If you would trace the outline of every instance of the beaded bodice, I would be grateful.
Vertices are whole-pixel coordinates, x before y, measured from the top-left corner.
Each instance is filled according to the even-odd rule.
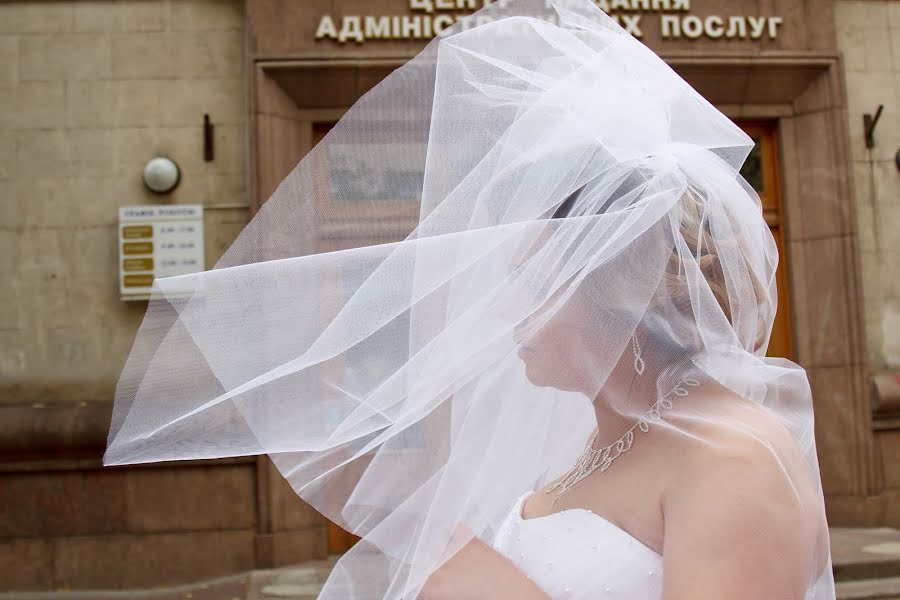
[[[522,519],[522,507],[530,492],[519,498],[499,529],[492,546],[513,561],[521,570],[555,600],[598,599],[658,600],[661,596],[662,576],[662,557],[622,529],[600,516],[586,509],[568,509],[537,518]]]

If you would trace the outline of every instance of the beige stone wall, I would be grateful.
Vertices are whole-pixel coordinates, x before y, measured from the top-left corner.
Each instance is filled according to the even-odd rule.
[[[206,204],[207,268],[211,266],[248,220],[246,107],[244,73],[244,3],[240,0],[88,0],[0,2],[0,265],[5,280],[0,292],[0,403],[41,406],[61,403],[111,402],[117,379],[147,302],[121,302],[118,293],[116,209],[121,205],[169,202]],[[141,178],[144,164],[158,153],[172,157],[182,168],[183,179],[174,193],[161,198],[144,189]],[[203,162],[203,114],[208,112],[215,127],[215,162]]]
[[[848,102],[849,125],[860,249],[869,367],[873,372],[900,368],[900,174],[896,168],[894,156],[900,146],[900,0],[838,0],[836,8],[836,28],[838,45],[844,56]],[[884,112],[877,126],[874,149],[867,149],[864,142],[863,114],[875,112],[879,104],[884,104]]]

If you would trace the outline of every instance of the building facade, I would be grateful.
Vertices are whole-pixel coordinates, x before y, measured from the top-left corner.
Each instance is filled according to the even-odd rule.
[[[0,255],[7,284],[0,289],[0,590],[122,588],[173,584],[317,558],[346,549],[353,539],[301,502],[265,457],[114,468],[100,467],[115,385],[147,303],[119,299],[116,209],[124,205],[203,203],[206,264],[211,266],[288,172],[356,99],[416,53],[436,32],[471,13],[484,0],[31,0],[0,3]],[[760,193],[766,217],[781,250],[779,312],[770,353],[792,358],[808,370],[815,400],[817,445],[831,524],[900,526],[900,286],[900,178],[897,157],[900,133],[900,0],[596,0],[758,142],[744,173]],[[416,224],[415,203],[387,202],[321,221],[308,233],[311,250],[323,251],[401,238]],[[140,176],[145,163],[157,154],[174,158],[183,171],[177,189],[162,198],[146,190]],[[204,160],[204,113],[214,124],[215,159]],[[867,143],[866,129],[881,104],[884,109]]]

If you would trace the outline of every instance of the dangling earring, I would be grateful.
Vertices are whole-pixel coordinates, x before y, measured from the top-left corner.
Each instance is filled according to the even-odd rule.
[[[635,333],[632,338],[632,345],[634,357],[634,369],[637,374],[641,376],[644,371],[645,365],[644,361],[641,355],[641,349]]]

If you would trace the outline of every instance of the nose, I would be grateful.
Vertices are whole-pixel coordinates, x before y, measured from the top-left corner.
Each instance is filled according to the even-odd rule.
[[[529,319],[526,319],[516,324],[513,329],[513,339],[516,344],[521,344],[526,335],[526,325]]]
[[[535,312],[530,314],[521,320],[514,326],[513,333],[513,338],[515,343],[520,344],[532,334],[534,333],[534,325],[535,320],[540,318],[539,313]]]

